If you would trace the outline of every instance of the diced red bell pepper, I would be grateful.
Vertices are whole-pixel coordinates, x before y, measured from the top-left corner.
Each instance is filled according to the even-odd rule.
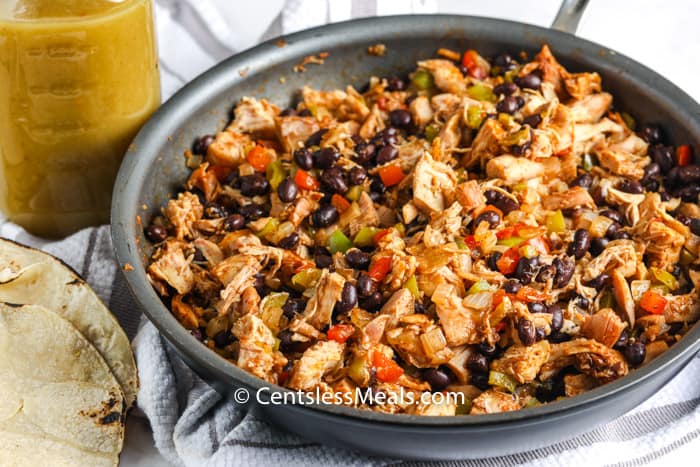
[[[394,383],[403,375],[404,371],[396,362],[388,357],[382,352],[374,350],[376,351],[372,351],[371,359],[372,365],[375,369],[377,379],[383,382]]]
[[[378,107],[382,110],[386,110],[387,102],[387,98],[383,96],[382,96],[378,98],[377,103]]]
[[[391,262],[392,258],[389,256],[383,256],[373,261],[369,269],[368,273],[371,278],[377,282],[381,282],[387,275],[391,268]]]
[[[516,294],[516,299],[523,301],[530,302],[538,302],[545,301],[549,296],[548,294],[537,290],[529,286],[522,286]]]
[[[347,210],[351,206],[348,200],[342,196],[338,194],[334,194],[331,198],[331,204],[336,207],[339,212],[341,213]]]
[[[513,247],[505,251],[496,263],[499,270],[502,274],[510,274],[514,272],[517,268],[517,264],[520,258],[519,253],[517,248]]]
[[[663,314],[667,304],[668,300],[658,293],[652,290],[647,290],[642,296],[640,303],[640,307],[646,311],[653,314]]]
[[[295,178],[295,182],[300,189],[311,190],[316,190],[320,187],[320,183],[312,175],[305,171],[300,168],[296,173]]]
[[[267,149],[263,146],[258,144],[250,150],[246,156],[248,162],[256,171],[261,172],[265,172],[267,167],[270,163],[272,159]]]
[[[498,240],[502,240],[507,239],[515,235],[516,231],[516,227],[515,226],[511,226],[500,230],[496,232],[496,236]]]
[[[462,65],[468,69],[469,75],[477,79],[482,80],[486,78],[487,74],[486,70],[480,67],[477,60],[478,54],[475,50],[470,49],[465,52],[462,58]]]
[[[379,175],[383,183],[386,187],[390,187],[396,185],[402,181],[404,177],[404,173],[399,164],[394,164],[385,166],[378,169]]]
[[[389,234],[390,230],[391,229],[383,229],[378,232],[372,237],[372,241],[375,246],[379,244],[380,240],[384,237]]]
[[[355,331],[355,327],[350,324],[338,324],[333,326],[328,330],[327,335],[328,339],[335,341],[339,343],[344,343],[353,335]]]
[[[503,332],[505,329],[507,325],[505,321],[501,321],[495,326],[495,330],[499,333]]]
[[[472,250],[476,249],[479,245],[474,235],[467,235],[464,239],[466,245]]]
[[[494,291],[493,299],[492,303],[494,308],[499,306],[507,295],[505,291],[501,289]]]
[[[232,168],[227,166],[221,165],[212,165],[208,170],[213,171],[218,181],[221,183],[225,182],[228,177],[232,172]]]
[[[688,165],[692,162],[692,151],[690,145],[682,145],[677,148],[676,154],[678,166],[682,167]]]

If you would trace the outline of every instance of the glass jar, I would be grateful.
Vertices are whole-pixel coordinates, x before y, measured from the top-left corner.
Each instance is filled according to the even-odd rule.
[[[65,236],[84,227],[108,222],[112,188],[121,160],[136,132],[160,104],[160,85],[151,0],[0,0],[0,208],[6,217],[38,235],[48,237]]]

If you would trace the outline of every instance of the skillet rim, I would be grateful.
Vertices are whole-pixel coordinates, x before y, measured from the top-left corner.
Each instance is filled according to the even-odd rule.
[[[688,132],[700,141],[700,106],[686,93],[656,72],[629,58],[597,43],[562,32],[520,22],[466,15],[439,14],[435,15],[400,15],[364,18],[320,26],[281,37],[288,43],[283,49],[278,46],[275,38],[228,58],[200,75],[181,89],[159,108],[139,132],[124,159],[115,184],[113,198],[111,227],[114,248],[121,271],[127,263],[135,269],[124,272],[127,284],[136,301],[166,340],[189,360],[195,372],[205,374],[231,390],[242,386],[255,391],[268,386],[271,392],[295,392],[286,388],[268,384],[224,359],[200,343],[177,321],[152,288],[141,265],[136,236],[141,189],[148,180],[148,169],[159,156],[157,150],[167,144],[168,126],[178,128],[209,101],[255,75],[257,68],[266,68],[295,57],[315,53],[321,48],[332,52],[333,48],[319,46],[319,41],[343,37],[347,44],[359,41],[380,41],[379,37],[400,37],[416,28],[423,33],[435,36],[435,41],[452,38],[461,31],[437,33],[437,22],[459,21],[459,28],[467,29],[470,23],[482,29],[514,31],[539,43],[549,43],[555,50],[563,45],[575,52],[558,56],[569,57],[575,54],[590,55],[598,70],[606,68],[628,75],[623,77],[626,81],[636,81],[646,92],[666,101],[678,104],[679,121],[684,116]],[[700,321],[686,333],[683,339],[647,365],[622,378],[598,387],[581,395],[518,411],[475,416],[459,415],[448,417],[380,413],[347,407],[318,404],[286,406],[293,410],[306,413],[306,408],[312,409],[319,416],[350,418],[360,422],[393,426],[440,429],[460,429],[498,425],[535,423],[544,417],[555,419],[573,411],[594,409],[597,402],[632,389],[675,363],[681,365],[688,362],[700,349]],[[248,68],[246,76],[240,76],[238,71]],[[601,59],[609,62],[607,68]]]

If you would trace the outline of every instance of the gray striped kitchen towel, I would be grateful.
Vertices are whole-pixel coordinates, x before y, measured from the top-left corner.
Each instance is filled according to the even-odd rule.
[[[108,226],[87,229],[61,241],[51,242],[29,235],[16,225],[5,222],[0,227],[0,236],[38,247],[63,259],[87,280],[116,315],[133,341],[141,382],[138,405],[151,423],[157,448],[168,462],[178,466],[287,465],[291,466],[390,465],[417,465],[421,463],[373,458],[347,451],[324,447],[279,430],[243,412],[200,380],[163,341],[151,323],[144,320],[139,329],[140,311],[131,298],[114,260]],[[465,466],[608,466],[664,465],[672,457],[679,465],[698,465],[695,456],[700,450],[700,359],[696,358],[662,390],[627,415],[575,438],[544,448],[507,456],[426,465]],[[239,49],[242,44],[221,17],[224,0],[156,0],[164,96],[168,96],[202,71]],[[436,2],[432,0],[289,0],[266,34],[271,36],[334,21],[377,14],[436,11]]]

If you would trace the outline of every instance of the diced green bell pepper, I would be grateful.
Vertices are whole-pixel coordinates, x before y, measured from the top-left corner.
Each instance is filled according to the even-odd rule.
[[[333,254],[340,252],[344,253],[353,246],[353,243],[341,230],[337,230],[331,234],[328,241],[328,245],[331,252]]]

